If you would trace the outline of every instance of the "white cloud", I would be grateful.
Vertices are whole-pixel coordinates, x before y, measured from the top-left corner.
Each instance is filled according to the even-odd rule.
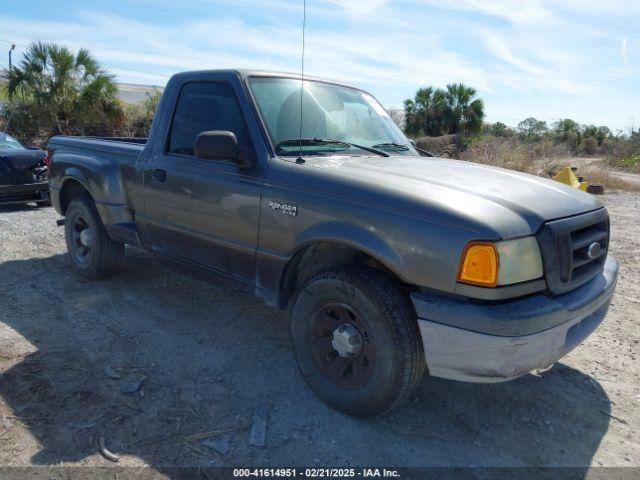
[[[621,42],[619,53],[620,53],[620,56],[623,61],[624,66],[627,66],[629,62],[628,45],[628,38],[624,37]]]
[[[601,0],[561,0],[551,3],[554,0],[547,0],[558,9],[562,10],[566,10],[583,15],[599,18],[606,17],[628,17],[640,15],[640,2],[633,0],[607,0],[606,2]]]
[[[358,16],[368,15],[378,10],[389,2],[387,0],[325,0],[346,9],[353,15]]]
[[[30,38],[41,38],[67,44],[73,48],[88,47],[104,64],[117,66],[117,73],[127,81],[138,81],[151,76],[156,81],[180,70],[214,68],[254,68],[298,71],[299,67],[300,49],[300,26],[287,23],[264,26],[247,24],[237,18],[218,17],[169,26],[153,25],[112,15],[84,12],[76,22],[41,22],[0,16],[0,27],[12,38],[22,38],[24,43]],[[428,82],[442,85],[452,81],[464,81],[483,88],[489,85],[485,74],[465,58],[443,48],[434,39],[422,41],[421,48],[429,48],[429,54],[423,57],[416,56],[412,46],[416,43],[409,33],[397,32],[392,35],[385,31],[363,33],[346,30],[335,31],[311,25],[307,32],[307,74],[377,85],[419,85]]]
[[[585,95],[589,90],[585,84],[568,78],[557,68],[552,68],[546,65],[540,60],[536,62],[531,59],[526,59],[522,48],[518,53],[514,52],[508,41],[495,32],[484,30],[482,36],[489,52],[498,60],[512,68],[508,69],[501,67],[500,77],[509,82],[513,88],[550,90],[573,95]],[[545,58],[544,50],[536,56]],[[530,52],[532,47],[525,50]]]
[[[427,4],[441,8],[454,10],[475,12],[504,19],[515,24],[526,24],[549,20],[553,17],[552,10],[546,6],[541,0],[519,0],[515,2],[511,0],[459,0],[455,1],[441,0],[422,0]]]

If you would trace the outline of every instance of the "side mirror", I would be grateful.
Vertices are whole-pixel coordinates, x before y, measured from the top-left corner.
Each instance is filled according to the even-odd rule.
[[[237,160],[239,152],[239,147],[237,139],[234,133],[229,131],[206,131],[199,134],[195,141],[194,150],[195,156],[200,159],[207,160]]]
[[[240,166],[244,168],[249,168],[255,163],[255,156],[250,148],[240,148],[236,137],[234,133],[229,131],[206,131],[199,134],[194,145],[194,151],[196,158],[204,160],[219,160],[234,161]]]

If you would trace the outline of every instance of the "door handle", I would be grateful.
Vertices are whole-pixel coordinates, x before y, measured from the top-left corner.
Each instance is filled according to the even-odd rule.
[[[161,169],[154,169],[152,173],[152,181],[158,183],[164,183],[166,180],[166,171]]]

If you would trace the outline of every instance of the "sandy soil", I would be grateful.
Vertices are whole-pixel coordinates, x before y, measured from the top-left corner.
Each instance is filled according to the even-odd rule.
[[[0,466],[56,465],[93,466],[135,465],[150,471],[165,471],[170,465],[191,466],[320,466],[378,465],[391,466],[579,466],[640,466],[640,221],[640,194],[610,192],[602,198],[610,210],[612,222],[612,253],[621,261],[621,279],[607,320],[586,342],[549,371],[504,384],[476,385],[425,378],[409,403],[387,416],[365,420],[353,419],[329,409],[312,394],[298,374],[291,350],[286,313],[264,306],[260,300],[222,284],[210,285],[176,274],[142,251],[128,251],[128,266],[110,281],[85,282],[68,269],[62,229],[55,226],[56,214],[52,209],[21,208],[0,210]],[[269,407],[266,448],[248,445],[254,410],[264,403]],[[97,447],[100,436],[121,459],[116,465],[101,456]]]

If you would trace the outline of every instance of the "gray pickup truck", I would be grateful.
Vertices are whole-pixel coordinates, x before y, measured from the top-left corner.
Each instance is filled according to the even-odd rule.
[[[49,144],[51,200],[64,221],[71,266],[86,278],[103,278],[123,262],[125,244],[141,247],[181,265],[223,274],[238,281],[273,306],[290,309],[292,344],[301,373],[314,392],[330,406],[355,416],[369,416],[388,411],[408,397],[425,371],[434,376],[473,382],[503,382],[549,366],[579,344],[605,319],[618,274],[618,263],[608,255],[609,221],[606,209],[592,196],[550,180],[473,163],[421,156],[374,98],[362,90],[334,82],[304,78],[287,74],[230,70],[181,73],[170,80],[160,102],[148,139],[54,137]]]

